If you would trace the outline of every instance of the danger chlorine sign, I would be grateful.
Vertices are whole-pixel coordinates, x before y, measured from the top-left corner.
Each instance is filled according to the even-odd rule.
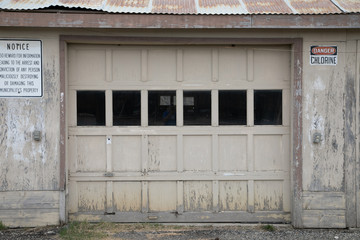
[[[338,51],[337,50],[337,46],[311,46],[310,53],[310,64],[313,65],[337,65],[337,55]]]

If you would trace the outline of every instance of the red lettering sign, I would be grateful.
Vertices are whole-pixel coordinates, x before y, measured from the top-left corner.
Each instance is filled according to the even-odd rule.
[[[311,50],[312,54],[315,55],[335,55],[337,53],[337,49],[335,47],[327,46],[316,46],[318,47],[313,47]]]

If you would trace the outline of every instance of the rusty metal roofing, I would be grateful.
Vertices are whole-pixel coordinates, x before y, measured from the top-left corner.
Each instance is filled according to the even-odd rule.
[[[331,1],[327,0],[310,0],[306,1],[296,0],[288,0],[291,4],[295,11],[301,13],[311,11],[315,12],[319,14],[334,13],[340,13],[342,12],[337,5],[333,4],[331,4]],[[357,0],[359,3],[360,5],[360,0]]]
[[[0,10],[28,10],[45,9],[51,7],[59,7],[83,9],[116,13],[134,13],[157,14],[188,14],[192,15],[201,14],[229,14],[233,15],[250,14],[248,15],[257,14],[327,14],[360,13],[360,0],[0,0]]]

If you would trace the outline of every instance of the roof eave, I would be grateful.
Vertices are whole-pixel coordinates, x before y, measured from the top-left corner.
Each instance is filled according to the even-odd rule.
[[[0,27],[29,27],[52,28],[81,28],[136,29],[360,29],[360,14],[338,14],[316,15],[291,15],[287,14],[267,15],[258,14],[248,15],[176,15],[154,14],[119,14],[97,13],[63,12],[3,11],[0,14]]]

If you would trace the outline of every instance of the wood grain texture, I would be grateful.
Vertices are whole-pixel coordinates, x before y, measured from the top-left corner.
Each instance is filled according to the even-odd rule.
[[[186,212],[179,214],[178,212],[168,213],[164,212],[156,213],[148,213],[146,214],[133,212],[129,213],[123,212],[117,212],[113,215],[105,215],[99,212],[93,212],[70,214],[69,217],[69,221],[82,221],[86,220],[90,222],[108,221],[115,222],[152,222],[167,223],[165,222],[182,223],[186,222],[189,223],[214,223],[218,222],[239,223],[243,222],[254,223],[290,223],[290,213],[278,212],[274,211],[268,212],[249,213],[245,211],[240,211],[236,212],[222,212],[216,213],[204,212],[198,213],[190,212]],[[150,221],[148,216],[152,217]]]
[[[345,112],[344,141],[344,161],[345,163],[344,168],[345,182],[346,204],[346,227],[356,227],[357,213],[358,206],[356,204],[356,181],[360,181],[356,177],[356,163],[357,159],[356,152],[356,137],[357,133],[356,126],[357,117],[356,106],[359,105],[359,100],[356,96],[356,81],[357,61],[356,57],[357,43],[356,41],[347,41],[346,46],[346,52],[348,53],[346,57],[346,64],[345,95],[345,106],[344,110]]]
[[[302,196],[303,200],[303,209],[306,210],[345,210],[345,193],[341,192],[304,192]]]
[[[303,215],[303,227],[306,228],[344,228],[346,227],[345,216],[345,210],[304,210]]]
[[[59,212],[59,203],[60,193],[57,191],[17,191],[15,192],[0,192],[0,197],[1,201],[0,208],[0,219],[6,226],[13,227],[32,227],[50,225],[54,225],[59,224],[60,217]]]

